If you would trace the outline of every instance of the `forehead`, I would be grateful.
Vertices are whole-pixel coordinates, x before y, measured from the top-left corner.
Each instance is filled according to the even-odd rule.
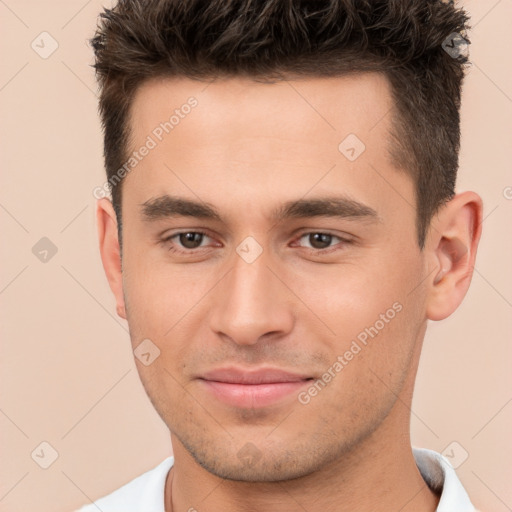
[[[204,82],[183,78],[168,78],[154,79],[142,84],[136,92],[131,110],[131,127],[134,138],[151,132],[160,123],[170,119],[175,110],[180,120],[173,127],[173,138],[191,136],[206,142],[219,139],[234,132],[240,137],[265,135],[283,138],[287,135],[307,135],[318,132],[336,141],[341,135],[358,131],[362,139],[380,125],[380,129],[375,134],[380,135],[387,130],[386,116],[392,106],[389,82],[382,73],[358,73],[339,77],[311,77],[267,83],[241,77],[220,79]],[[197,101],[190,118],[200,118],[200,122],[180,123],[188,114],[186,104],[191,97]]]
[[[152,146],[127,175],[124,191],[139,204],[151,198],[170,193],[197,199],[208,198],[209,202],[236,211],[249,201],[255,205],[262,205],[274,198],[276,204],[302,197],[310,191],[323,195],[333,192],[334,188],[379,210],[379,203],[389,200],[390,190],[386,180],[395,180],[396,176],[381,179],[387,173],[398,174],[389,161],[388,144],[392,105],[389,83],[382,74],[366,73],[332,78],[310,78],[264,83],[245,78],[218,79],[211,82],[166,78],[149,81],[141,86],[134,97],[130,121],[131,133],[129,153],[148,145]],[[408,196],[411,191],[403,189],[400,194]],[[393,188],[400,189],[404,185],[394,183]]]

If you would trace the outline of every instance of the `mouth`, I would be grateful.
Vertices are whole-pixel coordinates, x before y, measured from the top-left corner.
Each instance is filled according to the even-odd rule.
[[[201,375],[198,380],[208,394],[228,405],[240,408],[256,408],[265,407],[277,403],[298,393],[313,380],[313,377],[272,368],[264,368],[247,370],[231,367],[214,370]]]

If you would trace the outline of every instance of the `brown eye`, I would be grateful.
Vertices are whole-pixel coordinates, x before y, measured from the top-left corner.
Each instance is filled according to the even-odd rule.
[[[197,249],[202,249],[207,248],[207,244],[203,242],[208,239],[212,240],[210,236],[201,231],[182,231],[166,237],[162,239],[162,243],[164,244],[168,251],[178,254],[183,254],[192,253]]]
[[[179,241],[182,246],[188,249],[194,249],[200,247],[203,239],[204,235],[203,233],[195,232],[188,232],[184,233],[177,234]]]
[[[337,236],[327,233],[319,232],[310,232],[302,235],[299,240],[306,240],[307,244],[302,246],[313,250],[321,251],[333,247],[333,241],[339,241],[343,243],[345,240]]]
[[[313,233],[308,235],[308,240],[313,248],[318,249],[324,249],[329,247],[331,243],[333,236],[328,234],[322,233]]]

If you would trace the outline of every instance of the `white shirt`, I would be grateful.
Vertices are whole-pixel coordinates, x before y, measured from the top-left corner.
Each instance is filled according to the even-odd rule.
[[[80,508],[77,512],[139,512],[165,512],[164,497],[166,477],[174,462],[174,457],[168,457],[156,467],[144,473],[108,495]],[[472,512],[476,511],[449,461],[437,452],[431,450],[413,447],[413,454],[420,473],[429,487],[434,491],[441,494],[437,512]]]

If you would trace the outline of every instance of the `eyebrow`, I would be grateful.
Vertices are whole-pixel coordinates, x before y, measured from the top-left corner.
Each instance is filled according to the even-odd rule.
[[[324,217],[332,217],[346,219],[374,221],[381,221],[380,217],[374,209],[353,199],[343,196],[323,197],[309,199],[301,199],[287,202],[272,211],[270,218],[275,221],[280,221],[288,219],[294,219]],[[147,221],[152,221],[175,217],[190,217],[202,219],[222,221],[222,217],[216,209],[210,204],[181,197],[167,195],[163,195],[148,200],[140,205],[143,219]]]

